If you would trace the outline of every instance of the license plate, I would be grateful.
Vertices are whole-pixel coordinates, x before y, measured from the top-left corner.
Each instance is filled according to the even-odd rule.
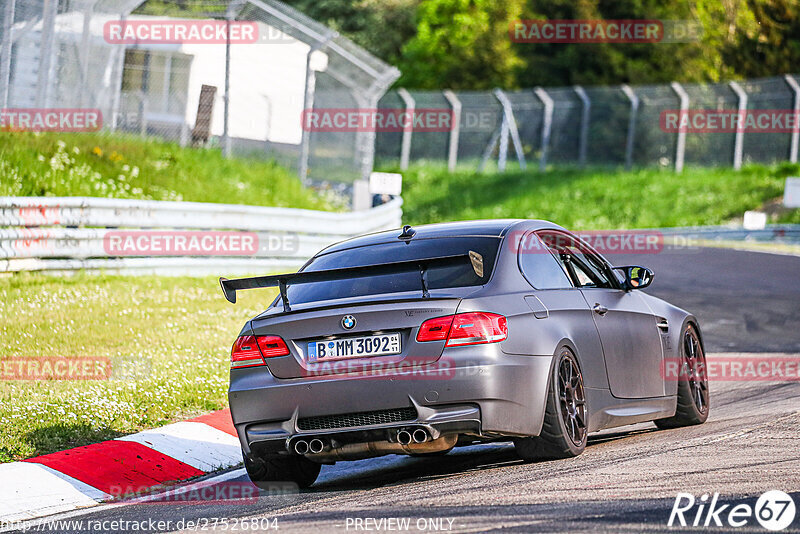
[[[393,333],[361,337],[309,342],[307,351],[308,361],[312,362],[326,360],[399,354],[401,350],[400,333]]]

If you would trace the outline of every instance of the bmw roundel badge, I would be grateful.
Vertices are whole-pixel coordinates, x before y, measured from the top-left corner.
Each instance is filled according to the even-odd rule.
[[[346,315],[341,319],[341,324],[343,328],[348,330],[353,329],[356,325],[356,320],[354,316],[350,315]]]

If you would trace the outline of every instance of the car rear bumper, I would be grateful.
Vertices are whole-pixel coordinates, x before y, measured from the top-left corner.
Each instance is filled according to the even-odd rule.
[[[491,437],[500,436],[538,435],[543,421],[548,380],[552,356],[528,356],[503,354],[496,344],[448,349],[439,364],[422,373],[390,373],[380,376],[335,375],[323,377],[288,379],[274,378],[265,367],[232,370],[229,397],[232,416],[245,454],[254,451],[269,453],[285,451],[290,440],[297,437],[335,436],[346,441],[366,441],[383,438],[403,427],[423,427],[434,437],[445,434],[468,434]]]

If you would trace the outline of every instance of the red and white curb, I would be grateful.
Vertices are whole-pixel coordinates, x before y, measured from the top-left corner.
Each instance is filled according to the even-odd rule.
[[[0,522],[16,522],[90,506],[109,500],[128,488],[135,491],[184,480],[240,464],[242,460],[240,444],[232,424],[229,410],[223,410],[189,420],[99,443],[10,463],[0,464]]]

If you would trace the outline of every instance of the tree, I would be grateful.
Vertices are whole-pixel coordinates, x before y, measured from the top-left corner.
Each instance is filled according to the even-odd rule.
[[[730,34],[729,38],[724,44],[722,55],[726,63],[740,76],[747,77],[774,76],[780,74],[798,73],[800,62],[800,3],[796,0],[747,0],[746,6],[752,19],[749,24],[738,24]]]
[[[414,88],[486,89],[493,87],[512,87],[516,85],[514,71],[523,64],[513,50],[508,34],[509,23],[521,16],[522,0],[508,0],[502,3],[491,0],[423,0],[417,10],[417,33],[404,45],[398,66],[403,74],[397,84]]]
[[[708,44],[717,43],[717,20],[725,20],[724,0],[697,0],[685,3],[664,3],[657,0],[582,0],[578,2],[571,0],[528,0],[525,19],[606,19],[639,19],[668,21],[700,21],[705,29],[700,41],[676,43],[651,43],[537,44],[519,43],[514,48],[525,61],[525,68],[517,72],[518,83],[523,86],[584,84],[589,85],[629,83],[637,84],[662,83],[674,80],[685,81],[713,81],[718,79],[722,64],[719,49]]]
[[[660,0],[288,0],[291,4],[323,23],[339,31],[382,59],[399,67],[404,74],[397,84],[412,88],[484,89],[495,86],[507,88],[545,86],[667,83],[674,80],[682,82],[715,82],[741,77],[768,76],[795,71],[800,63],[800,0],[689,0],[685,2],[664,2]],[[664,21],[690,21],[702,24],[703,32],[699,40],[677,43],[614,43],[580,44],[512,43],[508,34],[509,23],[521,19],[656,19]]]
[[[291,0],[287,3],[319,22],[339,32],[378,57],[391,64],[397,63],[401,56],[402,46],[416,34],[415,13],[420,0]]]

